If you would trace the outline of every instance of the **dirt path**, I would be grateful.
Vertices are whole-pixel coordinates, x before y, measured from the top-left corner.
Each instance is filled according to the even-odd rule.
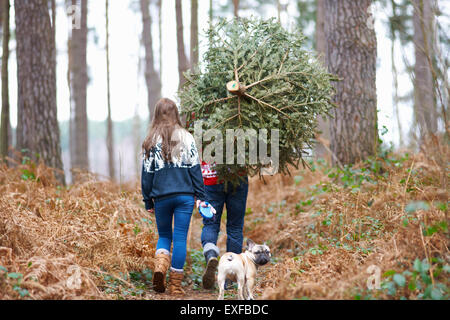
[[[263,222],[267,217],[267,208],[273,203],[278,203],[287,199],[293,192],[294,182],[292,177],[287,177],[277,176],[268,178],[267,185],[255,178],[250,181],[249,193],[247,205],[247,213],[244,228],[244,237],[253,239],[258,242],[270,241],[279,230],[273,226],[275,226],[271,221]],[[186,294],[185,296],[176,298],[166,293],[162,294],[151,294],[152,299],[161,300],[170,300],[174,299],[189,300],[217,300],[218,292],[217,284],[215,290],[204,290],[198,282],[201,274],[197,271],[193,277],[192,263],[196,263],[202,265],[201,272],[204,270],[205,263],[201,252],[202,248],[201,243],[202,220],[198,212],[195,210],[191,221],[191,225],[188,237],[188,255],[185,269],[186,271],[184,287]],[[262,284],[266,275],[273,271],[275,264],[271,263],[259,269],[254,294],[256,299],[260,299],[264,293],[264,289]],[[221,225],[221,229],[217,245],[221,249],[221,254],[225,254],[226,242],[226,222],[223,218]],[[232,289],[226,291],[225,295],[225,299],[236,299],[237,295],[237,289],[235,285]],[[306,187],[318,182],[315,180],[302,181],[302,186]],[[280,252],[272,248],[272,255],[281,256],[286,254],[286,252]],[[192,278],[197,278],[197,283],[192,282]],[[193,249],[195,252],[195,258],[191,254]]]
[[[199,260],[198,258],[202,249],[200,237],[201,237],[202,221],[197,211],[194,211],[194,213],[190,229],[190,233],[188,237],[188,254],[186,268],[185,280],[183,289],[185,290],[186,294],[181,297],[175,297],[167,293],[159,294],[149,292],[151,299],[158,300],[216,300],[219,292],[217,287],[213,290],[204,290],[199,283],[195,283],[192,279],[194,270],[189,270],[193,263],[201,264],[204,267],[199,271],[203,271],[205,264],[203,260]],[[221,232],[219,236],[218,245],[222,250],[226,247],[226,231],[223,222],[221,225]],[[236,288],[234,288],[226,291],[225,299],[235,299],[237,292]],[[189,254],[192,250],[196,251],[195,259]],[[198,279],[202,274],[197,270],[195,277]],[[196,262],[192,260],[197,259]]]

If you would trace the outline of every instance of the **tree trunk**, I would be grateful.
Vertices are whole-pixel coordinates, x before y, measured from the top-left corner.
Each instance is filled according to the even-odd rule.
[[[316,26],[315,40],[316,46],[316,50],[319,56],[319,60],[326,66],[326,39],[324,27],[325,17],[325,7],[324,9],[325,0],[317,0],[316,3],[317,7]],[[318,141],[315,147],[315,154],[317,158],[326,158],[327,156],[330,144],[330,128],[329,130],[330,123],[329,119],[321,116],[318,116],[318,130],[321,132],[317,138]]]
[[[142,153],[142,148],[141,125],[141,120],[139,114],[139,102],[137,102],[135,106],[135,112],[133,120],[133,135],[134,155],[135,173],[136,177],[140,177],[142,161],[141,155]],[[140,92],[140,88],[141,88],[139,80],[141,76],[143,65],[143,60],[139,55],[138,60],[138,64],[137,81],[138,85],[137,92]]]
[[[153,45],[152,40],[151,23],[152,25],[151,17],[149,9],[149,0],[140,0],[141,11],[142,15],[143,29],[142,34],[145,51],[145,76],[147,88],[148,98],[148,105],[150,120],[152,119],[154,111],[155,106],[157,102],[161,97],[161,82],[160,77],[156,71],[154,65]]]
[[[56,89],[56,73],[55,62],[53,58],[55,47],[50,18],[46,2],[39,0],[30,0],[26,1],[15,1],[16,42],[17,42],[18,105],[17,145],[19,150],[28,150],[24,153],[36,161],[38,158],[50,167],[58,169],[55,175],[59,182],[64,184],[64,175],[61,157],[60,134],[57,118]]]
[[[391,48],[391,69],[393,77],[393,109],[397,122],[397,127],[399,131],[399,146],[400,148],[404,146],[403,131],[399,111],[399,89],[398,76],[398,72],[395,60],[395,45],[397,40],[397,36],[395,28],[393,23],[390,23]],[[396,20],[398,19],[397,10],[397,5],[394,0],[391,0],[392,18]]]
[[[278,0],[276,1],[277,7],[277,18],[279,23],[281,24],[281,10],[282,12],[280,0]]]
[[[210,1],[209,6],[210,4],[209,11],[209,26],[211,29],[213,25],[214,13],[213,1],[211,0]]]
[[[213,28],[214,12],[213,2],[214,1],[210,0],[209,7],[209,29],[211,29]],[[209,46],[211,47],[212,43],[212,39],[209,37],[208,42]]]
[[[0,32],[2,31],[3,25],[4,13],[5,7],[4,9],[5,3],[4,5],[3,0],[0,0]],[[2,36],[3,38],[3,33]]]
[[[187,71],[189,66],[189,63],[186,57],[184,43],[183,27],[182,12],[182,7],[181,0],[176,0],[175,4],[176,8],[176,15],[177,37],[177,42],[178,60],[179,82],[179,89],[183,86],[186,81],[185,77],[184,77],[183,73]]]
[[[240,0],[233,0],[233,4],[234,14],[235,18],[239,18],[239,6]]]
[[[163,56],[162,49],[163,49],[162,42],[162,0],[158,0],[158,21],[159,41],[159,78],[162,79],[162,54]]]
[[[414,71],[415,75],[414,82],[414,107],[416,120],[419,127],[421,141],[429,134],[435,134],[437,131],[437,113],[435,99],[432,69],[433,49],[432,40],[434,36],[433,26],[435,17],[432,8],[431,0],[413,0],[414,10],[413,18],[414,30],[415,64]]]
[[[53,39],[51,40],[55,42],[56,45],[56,0],[51,0],[50,2],[51,16],[52,34]],[[56,70],[57,61],[57,57],[56,46],[55,44],[55,48],[53,56],[55,67]]]
[[[108,155],[109,175],[111,180],[115,181],[116,177],[115,172],[115,163],[114,158],[115,154],[114,149],[114,141],[113,128],[111,106],[110,81],[110,63],[109,40],[109,0],[106,0],[106,6],[105,10],[106,14],[106,53],[107,75],[107,107],[108,111],[107,122],[107,139],[106,139]]]
[[[140,134],[141,130],[141,120],[139,114],[138,108],[138,104],[137,104],[135,109],[135,113],[133,119],[133,134],[134,154],[134,158],[133,158],[135,166],[135,173],[136,177],[139,177],[141,168],[140,163],[141,165],[141,159],[139,156],[141,152],[142,148],[142,143]]]
[[[0,137],[0,160],[5,158],[8,154],[11,138],[9,95],[9,77],[8,73],[9,51],[10,29],[10,0],[2,0],[1,3],[2,24],[3,36],[2,42],[3,50],[1,75],[2,85],[2,110],[1,114]]]
[[[327,63],[325,58],[326,54],[326,46],[325,23],[325,0],[316,0],[317,9],[316,22],[316,31],[315,35],[316,45],[316,50],[319,54],[323,63]]]
[[[191,30],[190,37],[190,56],[191,68],[193,68],[197,66],[199,61],[199,51],[198,45],[199,47],[198,34],[198,0],[191,0],[191,27],[190,32]]]
[[[334,110],[334,119],[331,119],[331,149],[333,153],[333,163],[350,164],[366,159],[370,156],[376,154],[378,140],[377,125],[376,67],[377,45],[375,31],[369,23],[371,17],[369,10],[372,0],[344,0],[340,1],[325,0],[325,32],[327,41],[326,58],[330,73],[337,75],[342,80],[335,83],[336,93],[334,101],[339,107]]]
[[[72,169],[89,170],[88,141],[87,97],[87,86],[88,82],[87,63],[87,39],[88,31],[87,26],[88,4],[88,0],[81,0],[81,22],[80,29],[73,28],[69,48],[70,62],[71,108],[71,132],[72,136],[70,141],[71,145],[71,165]],[[77,5],[77,0],[72,0],[73,5]]]

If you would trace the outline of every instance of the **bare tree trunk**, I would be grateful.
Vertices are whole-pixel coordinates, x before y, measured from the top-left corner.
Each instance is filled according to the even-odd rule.
[[[316,0],[317,9],[316,22],[316,32],[315,36],[316,44],[316,49],[319,54],[321,60],[325,65],[326,61],[326,46],[325,23],[325,0]]]
[[[326,66],[326,39],[324,27],[325,19],[325,0],[317,0],[316,33],[315,32],[316,42],[316,49],[319,55],[320,61]],[[315,147],[315,154],[317,158],[324,158],[327,156],[330,144],[329,142],[330,138],[330,128],[329,130],[330,123],[329,119],[321,116],[318,116],[318,129],[321,133],[318,135],[317,139],[318,141]]]
[[[53,36],[55,39],[56,41],[56,0],[50,0],[51,11],[52,15],[51,22],[53,34]]]
[[[51,17],[52,33],[53,40],[56,44],[56,0],[51,0],[50,3],[51,11],[52,19]],[[56,70],[57,59],[56,45],[55,46],[54,54],[53,56],[55,67]]]
[[[148,100],[148,105],[150,118],[150,122],[153,116],[155,106],[157,102],[161,97],[161,81],[159,76],[155,69],[154,64],[153,46],[151,28],[152,23],[149,8],[149,0],[140,0],[141,12],[142,14],[143,30],[142,34],[145,51],[145,77],[147,86]]]
[[[176,0],[175,4],[176,6],[176,14],[177,36],[177,42],[178,60],[179,82],[179,89],[183,86],[186,80],[183,73],[187,71],[189,67],[189,63],[186,57],[184,43],[183,27],[182,12],[182,7],[181,0]]]
[[[240,0],[233,0],[233,4],[234,14],[235,18],[239,18],[239,6]]]
[[[10,0],[1,0],[2,27],[3,33],[2,42],[3,50],[1,75],[2,83],[2,111],[1,116],[0,137],[0,160],[8,156],[8,152],[11,141],[10,111],[9,98],[9,77],[8,73],[9,51],[10,29]]]
[[[399,111],[399,98],[398,87],[399,89],[398,80],[398,72],[397,67],[395,61],[395,45],[397,38],[396,32],[393,24],[391,22],[390,26],[391,40],[392,41],[391,46],[391,68],[393,76],[393,83],[394,87],[393,98],[393,105],[395,116],[397,120],[397,127],[399,131],[399,146],[402,147],[404,146],[403,131],[400,118]],[[396,20],[398,16],[397,13],[397,6],[394,0],[391,0],[392,16]]]
[[[198,45],[199,47],[198,34],[198,0],[191,0],[191,27],[190,32],[191,30],[190,37],[190,56],[191,68],[195,67],[198,65],[199,59],[199,51]]]
[[[106,141],[107,145],[108,157],[109,173],[111,180],[115,181],[116,177],[115,172],[115,163],[114,158],[115,154],[114,149],[114,142],[113,127],[111,111],[111,105],[110,82],[110,63],[109,40],[109,0],[106,0],[106,6],[105,10],[106,14],[106,53],[107,75],[107,107],[108,111],[107,122],[107,137]]]
[[[80,29],[72,29],[71,39],[69,47],[70,64],[71,106],[71,135],[70,143],[74,145],[71,146],[71,165],[72,169],[89,170],[88,141],[87,97],[87,86],[88,82],[87,63],[87,39],[88,31],[87,26],[88,4],[88,0],[81,0],[81,22]],[[72,0],[72,5],[76,5],[78,0]],[[72,179],[74,182],[74,175]]]
[[[209,29],[211,29],[213,28],[214,12],[213,2],[214,1],[210,0],[209,7]],[[213,45],[212,44],[212,40],[210,36],[208,40],[209,42],[209,46]]]
[[[163,49],[162,42],[162,0],[158,0],[158,21],[159,41],[159,78],[162,79],[162,54],[163,56],[162,49]]]
[[[140,177],[141,169],[141,162],[142,160],[140,156],[142,152],[142,148],[141,125],[141,120],[139,114],[139,103],[137,102],[135,106],[135,111],[133,121],[133,137],[134,155],[135,173],[136,177]],[[142,71],[142,66],[143,62],[140,56],[138,56],[138,61],[137,84],[137,92],[139,93],[141,88],[139,79],[140,79]]]
[[[5,8],[4,7],[3,0],[0,0],[0,33],[2,30],[3,26],[4,12]],[[3,39],[3,34],[2,37]]]
[[[71,44],[72,40],[70,36],[68,36],[67,45],[68,50],[67,51],[67,71],[66,75],[68,86],[69,97],[70,109],[70,117],[68,122],[69,126],[69,151],[71,162],[74,157],[74,151],[75,145],[74,138],[75,140],[74,125],[73,116],[75,113],[75,106],[73,102],[72,104],[73,99],[72,86],[71,80],[72,60],[73,60],[72,55]],[[73,176],[71,182],[73,184]],[[71,165],[72,167],[72,162]]]
[[[41,0],[29,0],[27,1],[15,1],[16,40],[17,44],[18,104],[17,144],[19,150],[27,150],[26,154],[32,159],[40,159],[48,166],[57,169],[56,177],[60,183],[65,183],[64,178],[63,166],[61,158],[60,133],[57,118],[56,89],[56,71],[53,57],[55,46],[47,4]]]
[[[213,25],[214,13],[213,2],[214,1],[210,0],[209,15],[209,23],[211,29]]]
[[[435,18],[431,5],[431,0],[413,0],[414,10],[413,18],[414,30],[415,62],[414,72],[415,74],[414,83],[414,105],[416,120],[419,127],[421,141],[429,134],[435,134],[437,131],[437,117],[432,70],[433,46],[432,41],[434,33],[433,27]]]
[[[369,23],[371,17],[368,11],[372,0],[344,0],[340,1],[325,0],[325,32],[327,40],[327,62],[330,73],[337,75],[342,80],[335,83],[336,93],[334,100],[340,107],[334,110],[334,117],[331,121],[331,149],[334,155],[334,163],[349,164],[366,159],[371,155],[375,155],[378,141],[377,124],[376,68],[377,46],[375,31]]]
[[[280,1],[281,0],[277,0],[276,2],[277,6],[277,18],[279,23],[281,24],[281,15],[282,7]]]

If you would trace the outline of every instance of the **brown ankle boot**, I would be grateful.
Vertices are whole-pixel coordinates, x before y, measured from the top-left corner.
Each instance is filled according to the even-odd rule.
[[[183,295],[186,293],[185,292],[182,288],[182,282],[184,275],[184,273],[182,272],[170,271],[168,288],[171,295]]]
[[[155,256],[155,267],[153,277],[153,287],[156,292],[161,293],[165,292],[166,287],[165,286],[165,282],[167,271],[170,265],[170,255],[164,254],[165,253],[161,253]]]

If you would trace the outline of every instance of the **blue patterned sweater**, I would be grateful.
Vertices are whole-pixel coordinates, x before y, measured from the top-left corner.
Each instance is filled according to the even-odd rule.
[[[193,136],[184,129],[175,130],[173,140],[177,141],[177,145],[172,152],[172,161],[169,162],[164,160],[162,154],[161,142],[158,142],[155,147],[151,148],[148,157],[144,152],[141,180],[142,195],[146,210],[151,210],[154,206],[154,201],[173,196],[182,194],[195,196],[198,200],[207,201],[198,151]]]

